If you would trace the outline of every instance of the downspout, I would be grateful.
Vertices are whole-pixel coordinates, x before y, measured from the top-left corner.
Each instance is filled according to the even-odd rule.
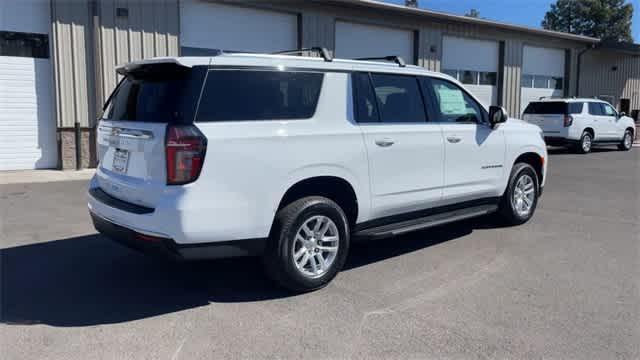
[[[576,71],[577,69],[576,80],[576,97],[580,97],[580,82],[581,72],[582,56],[587,52],[595,48],[595,44],[591,44],[591,45],[582,50],[578,53],[577,60],[577,66]]]

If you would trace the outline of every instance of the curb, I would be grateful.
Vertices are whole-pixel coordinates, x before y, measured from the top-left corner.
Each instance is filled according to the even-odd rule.
[[[70,181],[89,180],[95,172],[95,169],[85,169],[76,171],[46,170],[0,171],[0,185],[31,183],[44,183]]]

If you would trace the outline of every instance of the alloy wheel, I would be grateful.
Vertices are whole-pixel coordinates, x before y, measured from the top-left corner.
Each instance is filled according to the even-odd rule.
[[[310,278],[316,278],[321,276],[327,272],[333,264],[336,258],[338,252],[340,236],[336,225],[329,217],[320,215],[311,217],[304,222],[298,229],[295,234],[292,252],[292,259],[298,271],[303,275]]]
[[[527,217],[532,211],[535,199],[535,183],[532,177],[526,174],[524,174],[518,179],[514,188],[512,198],[511,200],[513,208],[520,217]]]
[[[582,148],[584,152],[588,152],[591,150],[592,142],[590,135],[586,134],[583,138],[582,144]]]

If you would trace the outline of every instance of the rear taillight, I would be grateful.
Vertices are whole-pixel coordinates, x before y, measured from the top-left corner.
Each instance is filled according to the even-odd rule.
[[[568,127],[572,125],[573,121],[573,117],[570,115],[565,115],[564,118],[564,127]]]
[[[167,185],[177,185],[186,184],[195,181],[198,177],[202,168],[206,151],[206,139],[202,133],[194,126],[176,126],[170,125],[167,128],[166,143]]]

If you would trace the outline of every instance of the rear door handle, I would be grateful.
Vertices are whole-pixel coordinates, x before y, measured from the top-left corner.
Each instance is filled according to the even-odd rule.
[[[380,146],[381,147],[389,147],[393,145],[394,144],[394,140],[390,138],[382,138],[384,139],[379,139],[375,140],[376,145]]]
[[[453,143],[459,143],[461,140],[462,139],[456,136],[448,136],[447,139],[448,142]]]

